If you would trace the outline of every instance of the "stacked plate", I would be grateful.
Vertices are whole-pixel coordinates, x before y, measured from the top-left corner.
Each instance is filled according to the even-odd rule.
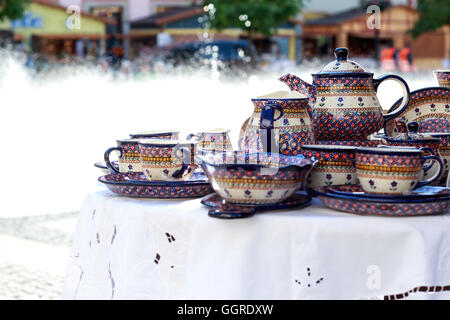
[[[360,185],[340,185],[336,186],[319,187],[314,189],[313,194],[319,198],[328,208],[351,213],[367,215],[396,216],[410,216],[433,215],[441,214],[449,212],[450,208],[450,189],[443,187],[435,187],[425,186],[417,189],[408,195],[378,195],[365,193],[362,189]]]

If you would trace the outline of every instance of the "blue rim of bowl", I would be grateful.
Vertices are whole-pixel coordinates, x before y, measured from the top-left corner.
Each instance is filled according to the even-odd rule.
[[[202,163],[201,165],[203,169],[205,165],[210,166],[224,168],[228,169],[233,168],[241,168],[249,170],[255,170],[263,168],[270,168],[285,169],[294,166],[303,168],[312,166],[315,162],[309,159],[302,155],[291,156],[281,155],[283,154],[274,153],[275,157],[283,158],[287,159],[302,158],[302,161],[306,161],[303,165],[293,163],[281,166],[275,165],[270,165],[247,163],[212,163],[207,160],[209,159],[202,158]],[[263,153],[265,152],[257,153],[244,153],[243,151],[242,155],[253,156],[261,155],[269,157],[269,154],[271,157],[271,153]],[[223,154],[219,154],[214,156],[214,158],[218,158],[223,157]],[[224,153],[224,155],[230,154],[232,153]],[[235,152],[241,152],[239,151],[232,151]],[[204,171],[208,171],[205,168]]]
[[[419,155],[423,154],[423,151],[419,149],[406,149],[402,150],[398,149],[395,147],[377,148],[365,147],[357,147],[355,151],[355,153],[366,154],[376,154],[397,155]]]
[[[152,181],[149,180],[143,181],[132,180],[128,181],[111,181],[107,180],[106,181],[107,177],[119,175],[127,175],[127,173],[113,173],[105,175],[98,177],[98,181],[105,184],[115,185],[132,186],[141,186],[145,187],[160,186],[181,186],[202,185],[206,185],[210,184],[205,174],[204,178],[196,180],[172,181],[160,181],[162,180]],[[132,173],[135,174],[137,173]]]
[[[337,199],[346,200],[350,200],[358,202],[383,203],[421,203],[438,202],[442,202],[446,201],[450,202],[450,194],[444,195],[440,198],[420,198],[412,199],[398,198],[398,196],[380,196],[379,198],[371,197],[365,197],[365,195],[358,196],[354,195],[344,195],[333,193],[327,192],[328,187],[320,187],[312,189],[312,195],[318,197],[327,197]]]

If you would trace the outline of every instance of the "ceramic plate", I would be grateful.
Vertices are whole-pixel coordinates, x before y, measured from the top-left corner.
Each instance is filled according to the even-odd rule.
[[[433,215],[440,214],[448,212],[450,205],[450,189],[438,187],[424,187],[416,189],[413,194],[406,196],[380,195],[368,195],[363,193],[360,186],[353,185],[345,188],[341,186],[327,187],[321,187],[314,189],[314,195],[318,197],[327,207],[335,210],[364,215],[395,216],[410,216]]]
[[[415,190],[411,194],[405,195],[387,195],[373,194],[365,193],[360,185],[338,185],[336,186],[329,186],[327,190],[330,194],[337,194],[346,196],[350,196],[360,198],[377,199],[381,201],[392,201],[392,199],[401,200],[433,199],[445,198],[450,199],[450,189],[439,187],[428,186],[424,186]]]
[[[257,205],[253,206],[249,205],[241,205],[226,203],[227,202],[216,193],[204,197],[201,201],[202,204],[210,208],[209,212],[209,216],[226,219],[244,218],[252,216],[256,211],[268,211],[295,208],[302,208],[308,206],[311,200],[311,196],[298,193],[283,201],[277,204],[263,205]]]
[[[397,117],[404,117],[407,123],[414,121],[419,123],[419,132],[448,132],[450,127],[450,89],[439,87],[431,87],[421,89],[411,92],[410,102],[404,112]],[[385,123],[384,129],[386,136],[395,136],[394,123],[394,118]],[[395,110],[401,102],[400,98],[389,110],[388,112]]]
[[[106,185],[114,193],[124,196],[144,198],[169,199],[190,198],[195,198],[202,197],[213,192],[213,190],[209,182],[204,173],[200,172],[194,174],[188,181],[148,181],[142,173],[131,173],[109,174],[98,178],[98,181]]]

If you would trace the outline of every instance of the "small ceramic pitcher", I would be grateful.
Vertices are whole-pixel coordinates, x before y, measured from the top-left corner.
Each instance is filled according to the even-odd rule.
[[[224,154],[223,153],[234,150],[229,135],[229,130],[227,129],[218,128],[196,133],[192,133],[187,136],[186,140],[192,140],[198,142],[198,149],[196,153],[197,155],[202,156],[209,154],[215,155],[220,153]]]
[[[254,111],[251,117],[248,121],[243,137],[239,144],[240,149],[247,152],[272,152],[294,156],[300,154],[302,145],[315,143],[315,141],[312,124],[309,113],[308,99],[299,93],[291,92],[281,91],[252,99],[254,106]]]

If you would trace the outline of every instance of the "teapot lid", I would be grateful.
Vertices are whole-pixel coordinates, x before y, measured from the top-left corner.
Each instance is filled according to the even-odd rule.
[[[366,71],[357,63],[348,59],[349,51],[347,48],[342,47],[340,48],[336,48],[334,52],[336,60],[331,62],[325,66],[323,68],[318,74],[331,73],[366,73]]]

